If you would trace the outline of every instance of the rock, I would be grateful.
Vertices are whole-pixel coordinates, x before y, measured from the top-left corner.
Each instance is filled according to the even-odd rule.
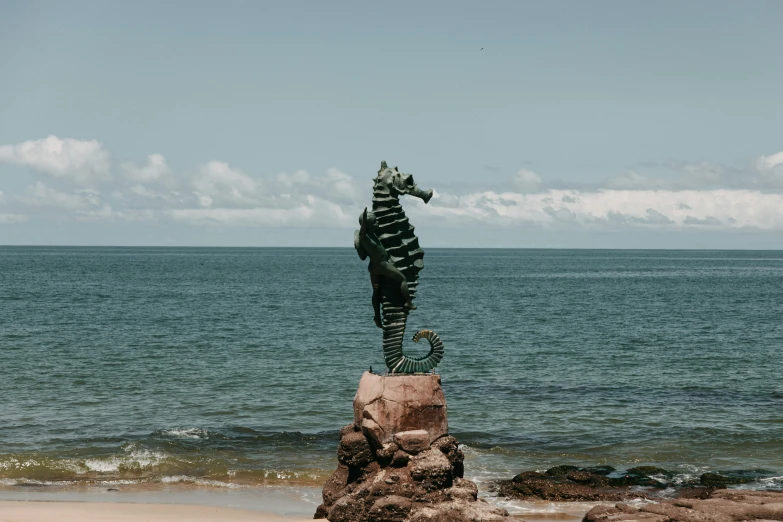
[[[372,459],[372,455],[369,444],[366,437],[360,432],[351,432],[341,437],[338,449],[338,461],[346,466],[359,467],[369,464]]]
[[[328,510],[323,503],[317,507],[317,508],[313,518],[316,519],[324,519],[326,518],[328,514]]]
[[[770,490],[731,490],[724,489],[712,492],[711,498],[731,500],[739,502],[748,503],[762,504],[779,503],[783,502],[783,492]]]
[[[602,465],[600,466],[588,467],[583,469],[585,470],[598,475],[606,476],[616,471],[614,467],[606,465]]]
[[[434,506],[422,507],[410,515],[410,522],[507,522],[509,518],[508,512],[501,508],[494,508],[483,502],[470,502],[462,500],[438,504]]]
[[[380,449],[376,450],[376,457],[381,465],[384,466],[388,465],[393,459],[399,448],[396,444],[392,442],[383,445]]]
[[[360,427],[365,419],[373,421],[378,427],[377,437],[381,443],[391,442],[393,435],[399,432],[424,429],[429,435],[429,443],[447,434],[448,430],[446,402],[442,389],[440,375],[398,375],[382,376],[364,372],[354,399],[354,423]]]
[[[331,522],[365,522],[367,519],[366,514],[367,508],[363,499],[353,496],[344,496],[337,501],[330,509],[327,518]]]
[[[672,472],[662,468],[654,466],[639,466],[629,469],[627,472],[628,475],[634,475],[642,477],[662,476],[668,478],[675,476]]]
[[[399,432],[394,435],[393,440],[401,449],[410,454],[415,455],[430,448],[430,437],[428,432],[424,430],[413,430],[409,431]]]
[[[576,466],[566,465],[560,465],[549,469],[544,473],[548,476],[555,477],[565,477],[569,473],[573,471],[578,471],[582,468]]]
[[[477,500],[478,496],[478,489],[476,484],[471,481],[460,478],[455,478],[452,487],[445,491],[446,497],[449,500],[458,500],[462,499],[467,500]]]
[[[704,487],[697,487],[686,487],[675,492],[674,498],[683,499],[704,499],[709,498],[714,490],[714,488]]]
[[[382,448],[384,444],[383,440],[385,435],[384,432],[376,422],[368,418],[364,418],[361,423],[361,431],[365,436],[374,448]]]
[[[539,499],[553,501],[620,501],[635,498],[646,498],[645,494],[624,488],[616,488],[605,485],[605,477],[584,471],[562,468],[553,473],[525,472],[519,474],[509,481],[502,481],[498,483],[500,495],[512,498],[527,500]],[[586,481],[589,485],[593,481],[601,486],[586,485],[569,479],[571,477]],[[568,471],[566,476],[559,475],[563,471]]]
[[[340,464],[338,467],[325,484],[322,493],[322,497],[325,504],[329,505],[335,502],[341,495],[343,489],[348,485],[349,471],[347,466]]]
[[[631,512],[627,512],[617,507],[600,505],[591,509],[583,518],[583,522],[622,522],[626,521],[631,522],[666,522],[670,519],[664,515],[660,515],[651,513],[642,513],[635,509]]]
[[[438,450],[430,449],[415,456],[411,460],[410,469],[411,477],[415,480],[422,483],[427,490],[441,489],[451,487],[453,479],[452,468],[450,463],[443,453]]]
[[[433,375],[417,376],[392,376],[384,378],[366,373],[362,378],[354,403],[359,422],[341,429],[338,450],[338,467],[323,487],[323,504],[316,509],[315,518],[326,518],[332,522],[495,522],[509,519],[506,510],[493,507],[478,498],[478,489],[475,483],[462,478],[464,471],[464,455],[457,440],[447,434],[446,408],[438,377]],[[422,388],[418,390],[411,388],[414,384]]]
[[[749,520],[761,521],[783,520],[783,491],[720,490],[711,492],[710,498],[705,500],[689,498],[669,499],[658,502],[638,505],[620,504],[614,507],[598,506],[589,511],[584,518],[584,522],[618,522],[636,520],[651,522],[737,522]]]
[[[464,453],[459,448],[459,444],[456,438],[449,436],[444,436],[435,441],[432,445],[433,448],[437,448],[447,457],[453,468],[454,477],[464,477]]]
[[[400,468],[405,466],[409,463],[410,457],[407,453],[399,449],[394,455],[392,459],[391,466],[396,468]]]
[[[403,522],[411,510],[412,502],[407,498],[395,495],[391,495],[378,499],[373,505],[369,512],[369,516],[368,520],[371,522]]]
[[[743,484],[751,482],[758,477],[751,477],[734,474],[726,474],[726,475],[714,473],[705,473],[700,476],[700,484],[704,486],[723,488],[727,485],[736,484]]]
[[[501,495],[513,498],[528,499],[579,501],[620,501],[635,498],[659,498],[663,494],[662,489],[669,488],[678,490],[691,484],[671,484],[667,479],[673,477],[673,473],[663,468],[652,466],[638,466],[620,474],[611,466],[580,467],[569,465],[561,465],[548,469],[545,473],[533,472],[522,472],[509,481],[498,481],[498,489]],[[705,495],[693,490],[692,495]]]
[[[350,433],[360,431],[355,424],[350,424],[345,426],[340,429],[340,437],[341,437]]]
[[[700,484],[705,486],[716,487],[725,487],[729,482],[729,478],[715,473],[705,473],[700,476]]]
[[[593,487],[603,487],[610,483],[605,477],[585,470],[579,470],[577,471],[572,471],[567,474],[565,478],[576,483]]]

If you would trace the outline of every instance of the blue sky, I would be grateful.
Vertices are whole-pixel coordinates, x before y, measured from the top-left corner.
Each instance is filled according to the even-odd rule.
[[[437,193],[427,207],[414,200],[404,204],[425,246],[664,248],[783,248],[783,70],[781,66],[783,2],[391,2],[3,2],[0,7],[0,244],[350,246],[357,215],[370,201],[370,182],[382,159],[416,175],[418,184]]]

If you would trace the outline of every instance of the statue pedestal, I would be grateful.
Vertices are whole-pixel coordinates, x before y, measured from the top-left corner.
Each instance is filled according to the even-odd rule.
[[[322,488],[323,502],[316,511],[315,518],[326,518],[331,522],[432,522],[437,521],[462,522],[503,522],[509,520],[507,511],[477,500],[478,489],[474,482],[464,479],[463,454],[456,439],[448,434],[445,397],[442,390],[440,376],[435,374],[382,376],[364,372],[354,399],[354,423],[342,428],[337,452],[338,467]]]
[[[393,375],[383,376],[364,372],[354,399],[354,423],[375,447],[379,448],[392,441],[396,433],[418,430],[427,431],[427,445],[448,434],[447,407],[440,376],[435,374],[415,375]]]

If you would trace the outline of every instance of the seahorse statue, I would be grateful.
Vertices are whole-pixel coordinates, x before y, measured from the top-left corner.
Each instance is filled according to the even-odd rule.
[[[409,195],[420,198],[426,203],[432,198],[433,190],[425,191],[417,187],[412,175],[400,172],[397,167],[389,168],[384,160],[374,181],[372,213],[368,219],[367,209],[360,218],[361,230],[355,232],[355,246],[361,258],[371,257],[369,269],[374,288],[374,308],[382,304],[383,316],[382,323],[376,318],[376,322],[383,330],[383,351],[385,361],[390,373],[417,373],[430,371],[441,361],[444,351],[443,344],[438,335],[429,330],[421,330],[413,336],[413,342],[423,338],[430,343],[430,352],[422,357],[407,356],[402,352],[403,338],[409,312],[416,307],[412,305],[418,283],[418,272],[423,269],[424,253],[399,201],[400,195]]]

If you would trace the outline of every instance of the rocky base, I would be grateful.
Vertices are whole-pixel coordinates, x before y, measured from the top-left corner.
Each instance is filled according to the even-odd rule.
[[[430,436],[427,430],[415,430],[395,433],[390,442],[379,444],[371,433],[369,439],[355,423],[341,429],[338,453],[339,466],[323,488],[323,503],[316,511],[315,518],[325,518],[332,522],[489,522],[507,520],[508,514],[505,510],[493,507],[477,497],[477,485],[463,478],[463,455],[455,438],[447,435],[442,436],[430,443]]]
[[[712,492],[731,484],[747,484],[763,476],[762,470],[753,470],[730,472],[726,474],[705,473],[696,481],[686,482],[675,480],[673,472],[655,466],[639,466],[620,473],[611,466],[582,467],[562,465],[550,469],[543,473],[534,471],[522,472],[510,480],[498,482],[498,491],[501,496],[522,500],[579,501],[609,501],[614,502],[635,499],[660,499],[664,497],[689,498],[708,498]]]
[[[709,492],[708,498],[685,498],[665,500],[655,503],[632,505],[622,503],[614,506],[598,506],[589,511],[584,517],[583,522],[615,522],[632,521],[655,522],[726,522],[783,520],[783,491],[772,491],[730,490],[722,489]]]

